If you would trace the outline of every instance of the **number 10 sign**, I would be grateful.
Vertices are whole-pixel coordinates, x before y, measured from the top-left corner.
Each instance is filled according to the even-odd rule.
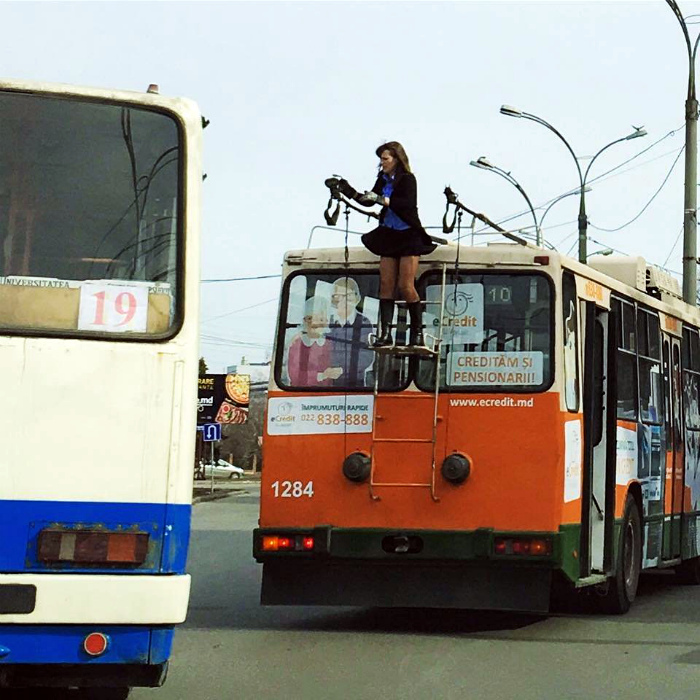
[[[115,332],[145,332],[147,328],[148,294],[148,287],[137,285],[109,284],[101,282],[85,282],[81,287],[78,326],[79,330],[89,330]]]

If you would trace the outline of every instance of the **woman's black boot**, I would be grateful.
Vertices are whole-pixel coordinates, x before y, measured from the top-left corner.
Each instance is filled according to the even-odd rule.
[[[375,340],[374,345],[378,347],[389,346],[393,345],[393,339],[391,333],[391,324],[393,319],[395,303],[393,299],[379,299],[380,328],[381,328],[379,335]]]
[[[407,303],[410,319],[410,328],[409,345],[414,346],[424,346],[421,302],[419,301]]]

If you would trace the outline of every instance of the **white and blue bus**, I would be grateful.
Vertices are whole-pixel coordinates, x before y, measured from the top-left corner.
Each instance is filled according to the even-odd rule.
[[[133,686],[157,686],[164,682],[175,626],[185,619],[191,582],[185,570],[189,539],[197,394],[199,249],[202,119],[193,101],[161,97],[154,86],[141,93],[2,80],[0,88],[0,687],[46,686],[81,689],[82,697],[125,698]]]

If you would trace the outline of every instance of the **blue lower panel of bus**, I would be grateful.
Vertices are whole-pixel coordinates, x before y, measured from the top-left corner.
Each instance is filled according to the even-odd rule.
[[[109,573],[127,572],[140,573],[184,573],[190,532],[191,505],[187,504],[42,501],[22,501],[0,500],[0,531],[2,538],[0,549],[0,572],[49,571],[69,570],[74,573],[84,571],[99,573],[100,566],[87,566],[67,562],[48,564],[39,561],[37,557],[37,542],[39,533],[45,528],[118,530],[147,532],[150,536],[147,560],[139,567],[122,567],[110,566]]]
[[[173,634],[173,626],[153,627],[117,625],[0,625],[0,664],[48,664],[161,664],[168,660],[171,653]],[[87,635],[98,631],[108,638],[108,648],[100,657],[91,657],[83,649],[83,641]]]

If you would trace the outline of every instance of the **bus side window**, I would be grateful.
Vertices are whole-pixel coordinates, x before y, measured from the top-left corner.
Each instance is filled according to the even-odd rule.
[[[639,383],[641,418],[646,423],[661,424],[663,417],[663,398],[660,347],[660,330],[658,316],[639,308],[637,319],[637,334],[639,350]]]
[[[637,415],[637,373],[635,309],[633,304],[615,298],[612,305],[613,312],[618,328],[621,332],[618,337],[617,364],[617,417],[623,419],[635,419]]]
[[[564,378],[564,388],[566,407],[568,411],[578,411],[579,405],[578,338],[578,324],[576,287],[574,275],[565,270],[563,277],[563,292],[562,296],[563,306]]]
[[[700,420],[698,400],[698,391],[700,371],[700,359],[698,355],[698,331],[684,327],[682,341],[683,373],[683,403],[685,415],[686,427],[690,430],[700,430]]]

